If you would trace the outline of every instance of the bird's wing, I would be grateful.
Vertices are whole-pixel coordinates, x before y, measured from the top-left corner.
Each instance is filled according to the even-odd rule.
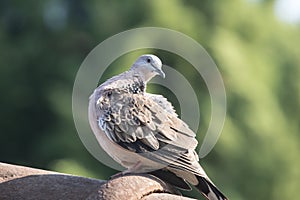
[[[129,150],[140,154],[150,159],[180,170],[187,170],[193,173],[205,176],[205,171],[199,169],[198,156],[194,150],[197,145],[197,141],[195,138],[195,133],[171,110],[172,106],[165,98],[156,96],[149,97],[149,95],[128,93],[118,89],[106,89],[97,93],[96,107],[98,114],[98,123],[100,127],[112,141]],[[157,99],[161,100],[160,104]]]
[[[177,117],[178,116],[176,112],[176,111],[173,106],[166,98],[161,95],[145,93],[145,96],[151,99],[168,112],[173,115]]]

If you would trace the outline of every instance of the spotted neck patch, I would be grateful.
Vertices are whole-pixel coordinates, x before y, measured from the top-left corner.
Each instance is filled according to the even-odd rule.
[[[140,78],[136,77],[137,78],[134,78],[132,83],[129,83],[126,87],[126,89],[128,89],[130,93],[136,94],[143,93],[144,93],[146,88],[145,89],[145,85],[144,83]]]

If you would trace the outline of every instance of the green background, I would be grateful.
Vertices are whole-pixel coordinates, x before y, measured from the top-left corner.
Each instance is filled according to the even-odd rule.
[[[71,98],[74,79],[82,61],[93,48],[108,37],[131,28],[154,26],[169,28],[179,31],[193,38],[205,48],[215,61],[223,77],[227,95],[227,117],[222,134],[217,144],[211,153],[200,161],[215,184],[231,199],[296,199],[300,185],[300,132],[300,34],[299,25],[284,24],[274,16],[274,1],[270,0],[259,1],[231,0],[224,1],[210,0],[194,0],[188,1],[180,0],[122,1],[74,0],[34,1],[8,1],[1,0],[0,5],[0,153],[0,161],[102,179],[106,179],[117,172],[104,166],[89,154],[79,139],[72,118]],[[199,93],[201,116],[201,127],[197,135],[200,144],[210,118],[210,103],[208,93],[204,83],[194,72],[187,62],[175,55],[164,51],[148,50],[157,55],[168,65],[180,70],[195,86]],[[123,66],[108,70],[100,82],[113,75],[125,70],[141,52],[134,52],[117,60],[112,66]],[[173,94],[165,88],[153,85],[148,90],[166,94],[179,111],[179,106]],[[201,198],[197,191],[184,194],[197,198]]]

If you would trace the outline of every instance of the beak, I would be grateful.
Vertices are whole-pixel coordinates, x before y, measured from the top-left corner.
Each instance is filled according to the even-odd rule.
[[[157,69],[154,71],[156,71],[158,75],[159,75],[163,78],[165,78],[165,74],[161,69]]]
[[[152,66],[154,70],[157,74],[163,78],[165,78],[165,74],[162,70],[160,65],[160,69],[159,67],[154,65],[151,63]]]

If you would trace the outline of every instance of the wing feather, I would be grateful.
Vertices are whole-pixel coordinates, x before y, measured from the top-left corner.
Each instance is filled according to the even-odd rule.
[[[111,139],[122,147],[140,154],[150,159],[177,169],[192,171],[194,173],[198,173],[199,170],[198,157],[194,151],[198,141],[195,138],[195,134],[182,120],[178,118],[173,106],[162,95],[138,94],[128,93],[118,89],[109,89],[102,91],[98,99],[96,107],[99,112],[99,121],[106,125],[99,126],[108,136]]]

